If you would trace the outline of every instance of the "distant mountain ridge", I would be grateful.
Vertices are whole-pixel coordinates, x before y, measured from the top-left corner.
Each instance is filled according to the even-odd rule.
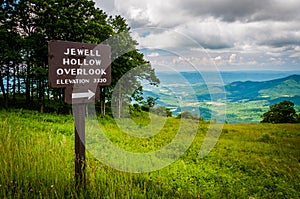
[[[243,82],[239,81],[231,83],[225,86],[225,89],[227,93],[227,99],[231,101],[248,100],[252,101],[255,100],[259,100],[263,99],[266,100],[273,101],[278,98],[290,98],[295,101],[300,95],[300,75],[292,75],[287,77],[283,78],[266,81],[259,82],[253,81],[247,81]]]

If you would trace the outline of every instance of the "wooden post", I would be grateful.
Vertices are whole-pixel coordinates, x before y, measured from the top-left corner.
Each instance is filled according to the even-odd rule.
[[[48,64],[49,72],[48,70],[49,83],[52,88],[65,88],[64,97],[66,103],[73,105],[73,114],[75,122],[75,171],[76,189],[86,182],[85,167],[85,126],[86,104],[89,103],[94,103],[100,96],[99,89],[95,89],[96,87],[110,85],[111,81],[111,48],[109,45],[97,44],[91,44],[79,42],[64,41],[56,40],[51,40],[48,44]],[[90,56],[102,63],[100,67],[97,64],[81,66],[79,63],[83,62],[84,60],[88,62]],[[95,71],[91,74],[86,74],[76,75],[77,73],[69,72],[74,70],[78,72],[80,67],[88,71],[88,70]],[[80,60],[74,64],[70,62],[70,59],[74,58],[74,56]],[[3,85],[0,85],[0,90],[3,90]],[[70,53],[70,49],[74,50],[74,52]],[[31,94],[26,91],[26,95]],[[96,72],[97,69],[101,72]]]
[[[86,180],[85,169],[85,125],[86,105],[84,104],[74,104],[73,107],[73,113],[75,120],[75,176],[76,188],[78,188],[83,185],[84,187],[85,185]]]

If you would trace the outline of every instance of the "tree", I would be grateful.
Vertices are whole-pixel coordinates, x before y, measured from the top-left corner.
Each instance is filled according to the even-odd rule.
[[[112,58],[114,61],[112,64],[112,76],[113,78],[109,89],[114,89],[114,99],[111,99],[111,101],[115,102],[112,108],[114,113],[117,118],[121,118],[122,108],[123,106],[127,107],[133,99],[136,101],[142,101],[142,81],[147,81],[153,85],[157,85],[159,83],[159,79],[156,76],[154,70],[149,62],[144,59],[144,55],[136,50],[136,46],[139,44],[130,36],[130,29],[126,23],[125,19],[120,16],[113,17],[115,18],[110,17],[109,21],[114,31],[113,39],[109,42],[112,48]]]
[[[11,80],[12,77],[15,82],[15,70],[16,70],[19,57],[19,52],[20,38],[17,32],[17,25],[14,19],[16,0],[5,0],[1,2],[0,13],[0,47],[1,45],[0,54],[0,88],[3,95],[4,101],[4,105],[7,109],[8,104]],[[14,84],[12,89],[15,90]],[[12,70],[14,72],[12,75]]]
[[[156,100],[159,98],[147,97],[146,104],[144,104],[150,108],[153,108],[156,104]]]
[[[278,104],[271,105],[269,108],[269,111],[263,114],[262,116],[263,120],[260,122],[265,123],[293,123],[297,122],[297,116],[296,112],[294,108],[294,103],[286,100],[284,101],[283,101]]]
[[[178,115],[177,118],[180,119],[182,118],[187,119],[192,119],[197,120],[200,118],[195,114],[193,114],[188,111],[184,111]]]
[[[152,109],[151,113],[153,113],[157,115],[169,117],[172,117],[172,113],[169,108],[167,108],[163,106],[159,106],[157,107]]]

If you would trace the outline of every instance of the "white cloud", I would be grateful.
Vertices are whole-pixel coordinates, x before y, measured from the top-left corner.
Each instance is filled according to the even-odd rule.
[[[237,54],[231,54],[231,56],[229,58],[229,63],[232,64],[236,62]]]
[[[147,54],[147,57],[158,57],[160,54],[156,52],[151,52],[153,53]]]
[[[300,52],[298,52],[293,54],[292,54],[288,57],[292,58],[296,58],[300,59]]]
[[[213,59],[216,61],[221,61],[222,59],[222,57],[220,56],[218,56]]]
[[[178,0],[129,0],[125,1],[121,0],[95,0],[99,6],[112,15],[119,14],[125,17],[132,28],[133,36],[139,43],[141,48],[149,48],[166,50],[174,52],[187,58],[200,65],[205,64],[210,64],[211,60],[208,56],[216,58],[224,58],[215,60],[220,65],[226,66],[231,65],[245,67],[251,65],[269,66],[293,63],[294,67],[298,64],[300,65],[299,57],[300,43],[300,14],[299,10],[300,4],[300,0],[267,0],[263,1],[259,0],[212,0],[208,1],[202,0],[188,0],[184,1]],[[155,63],[173,63],[180,64],[180,60],[169,59],[166,55],[164,60],[164,55],[159,55],[160,60],[155,60]],[[136,28],[150,28],[154,28],[147,30],[147,34],[140,34]],[[154,53],[147,57],[155,58],[157,54]],[[271,57],[277,58],[277,61],[270,61]],[[209,55],[204,54],[203,47]],[[298,63],[294,63],[295,58]]]

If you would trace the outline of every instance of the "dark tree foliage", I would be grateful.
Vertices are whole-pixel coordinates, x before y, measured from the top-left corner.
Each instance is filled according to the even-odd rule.
[[[269,107],[269,111],[263,114],[262,116],[263,120],[260,122],[265,123],[294,123],[298,122],[298,118],[296,117],[300,117],[296,114],[296,112],[294,108],[294,103],[285,100],[277,104],[272,105]]]

